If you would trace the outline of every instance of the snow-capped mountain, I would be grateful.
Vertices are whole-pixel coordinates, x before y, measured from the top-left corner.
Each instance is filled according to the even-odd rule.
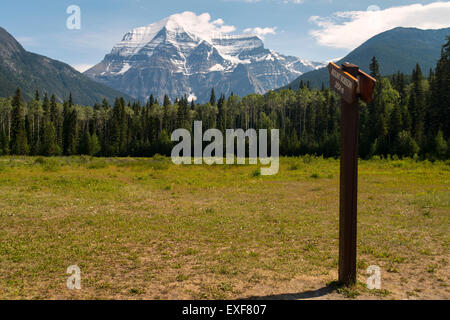
[[[172,99],[186,95],[201,102],[207,101],[212,87],[218,94],[223,93],[227,95],[234,93],[242,96],[252,93],[263,93],[287,84],[304,73],[322,67],[322,63],[316,63],[290,56],[285,56],[265,48],[262,39],[255,35],[227,35],[235,28],[223,25],[221,18],[211,23],[209,13],[198,16],[191,12],[173,15],[161,21],[147,26],[134,29],[126,34],[123,38],[101,62],[84,73],[90,77],[113,88],[120,90],[136,98],[147,99],[152,92],[160,101],[166,93]]]

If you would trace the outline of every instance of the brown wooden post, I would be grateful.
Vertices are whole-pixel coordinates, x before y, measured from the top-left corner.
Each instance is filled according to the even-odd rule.
[[[341,151],[340,174],[340,206],[339,229],[339,282],[350,286],[356,282],[356,253],[357,231],[357,191],[358,169],[358,102],[348,103],[342,99],[341,110]]]
[[[339,225],[339,282],[348,286],[356,283],[357,232],[357,198],[358,176],[358,126],[359,109],[358,97],[369,103],[373,98],[373,91],[376,80],[360,70],[358,66],[348,63],[344,63],[341,68],[333,63],[329,63],[330,79],[330,87],[342,96],[341,105],[341,151],[340,174],[340,202]]]
[[[352,102],[348,102],[342,99],[341,108],[341,159],[340,182],[340,223],[339,232],[340,236],[339,249],[339,282],[348,286],[356,283],[357,232],[357,199],[358,165],[358,129],[359,105],[356,95]],[[342,70],[357,78],[358,76],[359,67],[348,63],[342,64]]]

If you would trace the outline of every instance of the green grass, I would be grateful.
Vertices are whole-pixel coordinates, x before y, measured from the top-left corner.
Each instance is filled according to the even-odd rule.
[[[8,299],[21,298],[135,298],[158,299],[189,298],[243,298],[283,291],[283,285],[305,277],[320,286],[336,279],[338,246],[339,160],[312,157],[282,158],[279,173],[274,176],[262,176],[258,167],[233,165],[215,166],[175,166],[168,159],[159,156],[151,159],[71,157],[63,158],[0,157],[0,298]],[[364,284],[366,278],[365,269],[370,265],[379,265],[385,277],[382,291],[340,289],[341,297],[403,298],[412,292],[415,298],[439,297],[448,299],[448,257],[450,205],[450,165],[443,162],[417,162],[409,159],[391,161],[375,159],[359,162],[358,235],[358,280]],[[81,267],[82,274],[82,291],[70,291],[65,287],[66,267],[75,264]]]

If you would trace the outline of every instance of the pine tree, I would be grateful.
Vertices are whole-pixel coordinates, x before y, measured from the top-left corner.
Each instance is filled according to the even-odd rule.
[[[227,98],[222,94],[215,103],[215,92],[211,90],[212,99],[207,103],[196,103],[192,100],[190,106],[186,94],[175,101],[173,106],[166,94],[162,107],[152,94],[144,107],[138,102],[127,102],[122,98],[117,98],[112,108],[104,98],[103,104],[95,104],[92,108],[75,106],[71,95],[61,111],[54,95],[46,95],[41,105],[39,93],[35,93],[35,99],[26,104],[21,102],[20,91],[13,100],[0,98],[0,154],[8,154],[12,146],[15,153],[25,153],[24,141],[29,142],[32,154],[56,155],[63,147],[65,155],[80,154],[111,156],[148,156],[158,153],[169,155],[171,150],[170,132],[175,126],[192,130],[193,120],[202,120],[205,128],[217,128],[223,131],[228,128],[280,128],[281,155],[296,155],[310,153],[327,156],[339,156],[339,131],[340,105],[338,95],[327,89],[311,90],[302,80],[301,89],[295,92],[291,90],[271,91],[265,96],[254,94],[241,98],[233,94]],[[442,50],[442,55],[434,71],[430,72],[429,79],[424,79],[419,66],[414,69],[412,83],[408,85],[404,75],[399,72],[392,77],[392,85],[388,78],[382,78],[376,57],[371,60],[371,72],[377,79],[374,100],[366,106],[361,103],[360,112],[360,156],[366,158],[374,154],[408,156],[419,154],[422,158],[434,159],[450,157],[450,139],[448,130],[449,108],[450,38]]]
[[[16,95],[14,96],[11,104],[13,108],[12,113],[11,139],[11,150],[12,154],[19,155],[27,155],[29,151],[26,128],[25,127],[25,122],[24,111],[21,94],[21,90],[18,88],[16,91]]]
[[[60,152],[61,152],[63,144],[63,135],[62,128],[63,122],[61,118],[59,109],[56,101],[56,97],[53,93],[50,100],[50,121],[53,125],[55,129],[56,139],[55,143],[56,143]]]
[[[60,152],[59,146],[56,143],[56,134],[55,129],[53,123],[48,120],[47,120],[44,125],[43,133],[42,138],[42,149],[41,154],[45,156],[54,156],[59,154]]]
[[[214,88],[212,88],[210,98],[210,104],[213,106],[217,105],[216,104],[216,97]]]
[[[69,132],[70,126],[70,115],[71,111],[69,105],[66,101],[64,101],[63,108],[63,151],[64,155],[68,155],[69,154],[70,140],[70,130]]]
[[[225,95],[224,97],[223,93],[219,99],[218,104],[217,127],[223,134],[226,130],[226,114]]]
[[[171,103],[170,99],[167,94],[164,96],[164,99],[163,106],[167,108],[168,107],[172,104]]]
[[[377,60],[375,56],[371,59],[370,68],[370,73],[372,77],[376,78],[377,82],[375,83],[374,94],[374,100],[369,103],[367,107],[368,109],[368,115],[369,121],[367,138],[368,136],[368,143],[373,144],[375,143],[375,139],[379,139],[381,135],[385,134],[386,123],[386,119],[384,118],[385,104],[382,98],[383,82],[379,70],[379,65]],[[379,142],[376,143],[379,145]]]
[[[371,62],[369,66],[370,71],[370,75],[376,79],[382,78],[381,77],[380,71],[379,64],[375,56],[374,56],[371,61]]]
[[[150,107],[154,105],[153,104],[155,103],[155,100],[153,94],[151,94],[149,100],[149,105]]]
[[[389,145],[393,145],[394,142],[398,135],[402,130],[403,126],[402,119],[402,114],[400,106],[396,105],[393,109],[390,116],[389,123]],[[389,151],[390,154],[395,154],[395,150],[391,147]]]
[[[77,115],[77,111],[70,105],[73,103],[70,95],[69,101],[67,104],[65,101],[64,105],[63,118],[64,116],[63,125],[63,151],[65,155],[73,155],[77,154],[78,144],[78,136]]]
[[[169,131],[170,129],[169,109],[170,105],[171,107],[171,102],[167,94],[164,96],[163,111],[163,121],[162,123],[163,129]]]
[[[91,136],[88,130],[87,129],[84,133],[82,138],[80,142],[80,147],[79,149],[81,154],[84,155],[91,155],[90,151],[91,137]]]
[[[301,80],[299,86],[299,88],[300,90],[305,88],[304,82],[305,81]]]
[[[450,138],[450,81],[450,36],[448,36],[446,44],[442,47],[441,56],[436,66],[435,73],[430,85],[431,89],[430,97],[430,104],[428,112],[429,126],[429,130],[432,135],[436,135],[439,130],[443,131],[444,140]]]
[[[417,64],[413,72],[412,77],[412,81],[411,92],[409,100],[409,104],[408,108],[411,114],[412,122],[412,129],[413,137],[420,146],[424,141],[425,120],[426,100],[425,89],[423,83],[423,78],[421,69],[419,65]]]
[[[44,115],[44,123],[48,120],[50,120],[50,104],[47,93],[45,93],[44,99],[42,107],[43,107]]]

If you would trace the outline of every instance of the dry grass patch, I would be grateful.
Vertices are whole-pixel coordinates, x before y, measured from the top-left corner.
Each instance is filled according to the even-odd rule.
[[[281,298],[351,298],[394,299],[449,298],[448,277],[450,198],[450,167],[448,163],[406,160],[373,160],[360,162],[358,235],[358,286],[348,291],[333,288],[330,284],[337,279],[339,160],[312,157],[282,158],[280,172],[274,176],[260,176],[254,166],[174,166],[167,158],[137,159],[101,159],[86,157],[55,158],[5,157],[0,161],[0,298],[55,299],[123,298],[128,299],[211,299],[260,297]],[[367,277],[365,270],[370,265],[379,265],[382,270],[383,291],[370,291],[363,286]],[[75,264],[81,267],[82,273],[82,291],[70,291],[65,287],[66,267]]]

